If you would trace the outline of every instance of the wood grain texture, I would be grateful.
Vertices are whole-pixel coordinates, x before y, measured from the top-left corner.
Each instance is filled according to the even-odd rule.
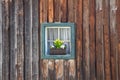
[[[55,80],[55,74],[56,76],[55,71],[55,60],[51,59],[48,61],[48,74],[49,80]],[[48,0],[48,15],[47,13],[48,17],[48,22],[52,23],[54,20],[54,0]],[[54,76],[53,77],[53,75],[54,75]]]
[[[53,22],[54,14],[54,4],[53,6],[54,2],[53,0],[48,0],[48,20],[49,22]]]
[[[105,60],[104,58],[105,62],[105,64],[104,62],[105,66],[105,73],[106,77],[105,75],[105,80],[111,80],[111,72],[110,68],[111,70],[110,63],[110,39],[109,26],[109,0],[104,0],[103,2],[104,12],[103,16],[104,18],[103,22],[104,26],[104,49],[105,55],[104,53],[105,58],[104,56]]]
[[[74,0],[68,0],[67,4],[68,10],[67,9],[68,13],[68,22],[74,22],[75,20],[75,13],[74,8],[75,4],[74,6]]]
[[[68,2],[67,7],[68,5],[68,22],[75,22],[75,18],[76,20],[75,15],[75,9],[77,9],[73,6],[75,6],[75,1],[73,0],[68,0],[67,4]],[[72,60],[68,60],[69,64],[69,80],[76,80],[76,64],[75,59],[70,59]]]
[[[116,28],[117,30],[116,25],[116,11],[117,9],[116,4],[116,0],[110,0],[110,40],[111,44],[110,48],[111,54],[111,71],[112,69],[111,74],[112,80],[118,80],[118,49],[117,45],[118,43],[117,36],[117,32]]]
[[[60,0],[61,10],[61,14],[62,18],[61,16],[61,22],[67,22],[67,0]]]
[[[30,0],[31,1],[27,0],[24,0],[24,13],[25,11],[24,15],[25,13],[24,17],[25,16],[24,20],[25,18],[25,24],[24,22],[25,26],[25,79],[28,80],[32,80],[32,1]]]
[[[17,9],[16,12],[17,10],[16,15],[17,18],[16,19],[17,33],[17,62],[16,66],[17,70],[17,80],[24,80],[24,22],[23,18],[24,14],[23,9],[23,1],[22,0],[18,0],[16,4]]]
[[[9,40],[10,42],[9,28],[9,0],[4,0],[2,3],[2,23],[3,37],[3,42],[2,40],[3,48],[3,63],[2,67],[4,67],[2,70],[2,79],[5,80],[9,80],[10,76],[9,77],[9,72],[10,72],[9,68],[10,64],[9,66],[10,60],[9,62],[10,48],[9,50],[10,46],[9,48],[10,45]]]
[[[83,33],[83,16],[82,18],[83,14],[83,10],[82,12],[83,7],[83,3],[82,5],[83,1],[82,0],[78,0],[75,2],[77,2],[76,6],[77,10],[76,15],[76,45],[77,43],[76,48],[76,62],[77,60],[76,64],[77,66],[75,67],[77,67],[76,71],[77,69],[77,74],[76,75],[78,80],[83,80],[83,71],[82,67],[83,69],[83,63],[82,65],[83,60],[82,56],[83,56],[82,50],[83,50],[82,44],[83,40],[82,42],[83,37],[82,39],[83,35],[82,37]]]
[[[89,0],[84,0],[83,3],[83,36],[84,34],[83,39],[83,77],[84,75],[83,79],[86,80],[88,80],[90,77],[90,64],[89,66],[90,62],[90,51],[89,47],[90,43],[89,38],[90,37],[89,34]]]
[[[120,59],[119,61],[120,55],[120,0],[33,0],[35,1],[29,0],[0,0],[0,80],[119,80],[120,78]],[[76,41],[75,45],[76,51],[75,55],[76,55],[75,59],[69,59],[65,60],[61,59],[56,60],[52,59],[40,59],[42,53],[40,53],[41,49],[40,44],[41,44],[40,33],[41,26],[38,25],[45,22],[51,22],[49,23],[58,22],[67,22],[67,23],[71,22],[75,23],[75,29],[76,27],[75,36],[75,41]]]
[[[117,2],[117,6],[116,17],[117,24],[116,22],[117,25],[117,29],[118,37],[118,70],[119,68],[118,72],[119,70],[118,75],[118,79],[120,79],[120,17],[119,19],[120,15],[120,0],[117,0],[116,4]]]
[[[18,6],[15,5],[17,5],[17,1],[11,0],[10,3],[10,80],[17,80],[17,71],[16,67],[17,61],[17,26],[18,28],[17,23],[17,10]]]
[[[60,9],[61,13],[61,22],[67,22],[67,15],[66,17],[67,13],[67,0],[60,0],[61,10]],[[69,78],[69,64],[68,60],[63,60],[63,64],[62,62],[63,66],[62,65],[63,69],[63,78],[61,79],[66,80],[70,79]]]
[[[96,70],[97,74],[96,72],[97,76],[97,80],[104,80],[104,47],[103,43],[104,45],[103,40],[103,3],[102,5],[103,1],[104,0],[97,0],[96,3],[97,7],[96,5],[96,64],[97,70],[96,68],[97,72]]]
[[[90,38],[90,47],[89,45],[90,49],[90,80],[96,80],[96,73],[95,60],[96,60],[95,57],[95,0],[90,0],[90,4],[89,2],[90,6],[90,36],[89,34]]]
[[[64,73],[63,75],[64,71],[63,61],[64,62],[61,58],[60,60],[55,60],[55,76],[56,74],[55,80],[64,80]],[[61,17],[62,19],[61,12],[61,5],[60,0],[54,0],[54,22],[61,22]]]
[[[61,9],[60,0],[54,0],[54,22],[61,22]]]
[[[0,80],[2,80],[2,58],[3,60],[2,54],[3,56],[2,47],[2,0],[0,0]]]
[[[41,8],[40,8],[42,12],[41,12],[40,16],[41,14],[40,22],[43,23],[48,21],[48,15],[47,17],[48,11],[48,0],[41,0]],[[45,59],[41,59],[40,68],[41,66],[40,70],[41,68],[41,78],[39,79],[44,80],[48,80],[49,76],[48,78],[48,64],[49,60]]]
[[[39,30],[38,25],[39,27],[38,13],[39,12],[38,9],[39,11],[38,4],[38,0],[34,0],[32,3],[32,80],[39,80],[39,43],[38,39],[39,41],[38,37],[38,33],[39,35],[38,30]]]

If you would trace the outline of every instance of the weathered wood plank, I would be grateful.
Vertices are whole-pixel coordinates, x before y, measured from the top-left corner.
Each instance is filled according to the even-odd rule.
[[[55,70],[55,61],[51,59],[50,61],[49,59],[48,66],[48,70],[49,74],[48,72],[49,80],[55,80],[55,75],[56,77]],[[53,75],[54,75],[54,76],[53,77]]]
[[[68,12],[68,16],[67,14],[68,18],[68,22],[74,22],[75,20],[75,13],[74,8],[75,4],[74,6],[74,0],[68,0],[67,5],[68,10],[67,8]]]
[[[24,22],[23,18],[24,14],[23,9],[23,1],[22,0],[18,0],[17,3],[18,8],[17,8],[16,12],[17,11],[16,15],[17,17],[17,21],[16,19],[17,23],[16,22],[17,30],[17,66],[16,64],[17,72],[17,80],[24,80],[24,40],[23,42],[24,38],[24,34],[23,36],[24,33],[24,29],[23,31],[24,27],[24,23],[23,20]]]
[[[55,60],[51,59],[48,61],[48,74],[49,80],[55,80]],[[54,21],[54,1],[52,0],[48,0],[48,15],[47,13],[48,17],[48,22],[50,22],[50,23]],[[53,77],[53,75],[54,75],[54,76]]]
[[[0,0],[0,80],[2,80],[2,61],[3,57],[2,54],[3,56],[2,47],[2,0]]]
[[[64,80],[64,73],[63,75],[64,71],[63,73],[64,69],[63,66],[64,68],[63,64],[63,60],[55,60],[55,72],[56,76],[55,79],[58,80]],[[61,12],[61,5],[60,0],[54,0],[54,22],[61,22],[61,17],[62,19]]]
[[[64,67],[64,80],[68,80],[69,78],[69,65],[68,60],[64,60],[64,65],[63,63]]]
[[[95,0],[90,0],[90,4],[89,2],[90,6],[90,47],[89,45],[90,51],[90,80],[96,80],[96,75],[95,62]]]
[[[40,10],[39,15],[40,15],[39,18],[41,24],[42,22],[42,15],[43,13],[42,2],[43,4],[42,0],[40,0],[39,3],[39,8]]]
[[[60,13],[61,9],[60,0],[54,0],[54,22],[61,22],[61,11]]]
[[[61,5],[61,14],[62,18],[61,16],[61,22],[66,22],[67,20],[67,0],[60,0],[61,2],[60,1]]]
[[[104,0],[103,3],[104,10],[103,8],[104,12],[103,16],[104,18],[103,22],[104,26],[104,49],[105,55],[104,53],[105,58],[104,56],[105,60],[104,58],[105,64],[105,80],[111,80],[111,74],[110,67],[111,69],[110,64],[110,38],[109,34],[110,36],[109,29],[109,0]]]
[[[47,17],[48,11],[47,13],[48,9],[47,11],[48,6],[47,8],[48,4],[48,0],[41,0],[42,4],[41,7],[42,5],[42,20],[43,22],[47,22],[48,21]]]
[[[111,70],[112,70],[111,74],[112,80],[118,80],[118,49],[117,45],[118,43],[117,36],[117,32],[116,28],[117,30],[116,25],[116,11],[117,9],[116,4],[116,0],[110,0],[110,39],[111,47],[110,45],[111,59]]]
[[[66,22],[67,20],[67,0],[60,0],[61,10],[60,14],[61,12],[61,22]],[[63,77],[65,77],[61,79],[66,80],[70,79],[69,78],[69,64],[68,60],[63,60],[62,66],[63,64],[62,69],[63,67]]]
[[[77,9],[73,6],[75,6],[75,1],[73,0],[68,0],[67,4],[68,8],[67,11],[68,9],[68,16],[67,14],[68,18],[68,22],[75,22],[76,17],[75,16],[75,9]],[[76,66],[75,59],[70,59],[69,61],[68,59],[69,66],[68,64],[69,68],[69,80],[76,80]]]
[[[60,9],[61,13],[60,11],[61,15],[61,22],[67,22],[67,0],[60,0],[61,10]],[[68,80],[69,78],[69,68],[68,64],[69,66],[68,60],[63,60],[62,66],[63,64],[62,69],[63,67],[63,78],[61,79],[65,80]]]
[[[75,60],[70,59],[68,62],[69,62],[69,80],[76,80],[76,64]]]
[[[64,80],[63,77],[63,69],[64,71],[63,64],[63,60],[55,60],[55,69],[56,79],[54,80]]]
[[[54,4],[53,0],[48,0],[48,20],[49,22],[53,22],[54,12],[54,7],[53,2]]]
[[[34,0],[32,3],[32,60],[33,58],[32,63],[32,80],[39,80],[39,44],[38,39],[39,41],[38,37],[38,33],[39,35],[38,30],[38,23],[39,25],[38,20],[38,11],[39,13],[38,8],[38,0]]]
[[[119,62],[118,60],[119,64],[118,62],[118,70],[119,68],[118,72],[119,70],[118,74],[118,78],[119,76],[118,80],[120,79],[120,0],[117,0],[117,9],[116,16],[117,20],[116,18],[117,22],[117,27],[118,39],[118,56]]]
[[[48,60],[41,60],[41,80],[48,80]]]
[[[41,8],[40,12],[41,10],[40,15],[41,19],[40,17],[40,23],[43,23],[48,21],[48,16],[47,18],[48,10],[48,1],[46,0],[40,0],[41,3],[40,10]],[[41,59],[40,64],[41,74],[41,78],[39,79],[44,80],[48,80],[48,62],[50,62],[46,59]]]
[[[82,27],[83,21],[82,15],[83,17],[82,13],[83,14],[82,10],[83,8],[83,3],[82,5],[83,1],[81,0],[77,0],[77,4],[76,5],[77,9],[76,14],[76,57],[77,55],[76,60],[77,62],[76,63],[77,67],[76,65],[77,70],[76,68],[77,74],[76,75],[78,76],[76,76],[78,80],[83,80],[83,72],[82,67],[83,69],[82,60],[83,60],[82,57],[83,53],[82,55],[82,38],[83,32],[82,34],[83,30],[82,32],[83,28],[83,25]]]
[[[9,80],[9,49],[10,51],[9,47],[10,49],[9,45],[10,47],[9,40],[9,0],[5,0],[1,3],[3,3],[2,6],[2,23],[3,37],[3,42],[2,40],[3,48],[3,57],[2,55],[3,59],[3,63],[2,67],[4,67],[2,70],[2,80]]]
[[[10,2],[10,80],[17,80],[17,71],[16,67],[17,61],[17,26],[18,28],[17,23],[17,10],[18,6],[16,4],[18,3],[16,1],[12,0]]]
[[[89,0],[84,0],[83,3],[83,36],[84,34],[83,39],[83,77],[84,75],[83,79],[86,80],[90,79],[90,64],[89,66],[90,62],[89,64],[90,60],[90,51],[89,47],[90,43],[89,38]]]
[[[30,0],[24,0],[24,8],[25,16],[24,14],[25,22],[25,80],[32,80],[32,1]]]
[[[97,74],[96,72],[97,76],[96,75],[97,78],[95,79],[100,80],[104,80],[104,54],[103,43],[104,45],[103,40],[103,4],[102,6],[103,0],[97,0],[96,3],[96,68],[97,72],[96,70]]]

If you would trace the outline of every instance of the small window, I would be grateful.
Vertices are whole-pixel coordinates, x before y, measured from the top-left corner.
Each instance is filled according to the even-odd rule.
[[[70,59],[75,57],[75,28],[74,23],[45,23],[41,24],[41,40],[42,38],[41,43],[41,49],[42,47],[41,54],[41,58],[52,59]],[[62,44],[61,45],[65,47],[63,48],[56,48],[55,43],[55,41],[58,41],[56,40],[61,41],[62,41]]]

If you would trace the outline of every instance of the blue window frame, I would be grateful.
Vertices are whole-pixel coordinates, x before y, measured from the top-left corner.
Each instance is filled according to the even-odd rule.
[[[41,26],[41,58],[44,59],[71,59],[75,58],[75,24],[73,23],[42,23]],[[59,55],[51,55],[50,52],[50,46],[53,45],[54,40],[57,40],[55,39],[59,39],[63,41],[64,41],[65,45],[67,46],[66,50],[66,54],[62,55],[58,54]]]

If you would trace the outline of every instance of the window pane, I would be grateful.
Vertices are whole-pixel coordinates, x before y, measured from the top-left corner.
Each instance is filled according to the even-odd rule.
[[[48,40],[54,40],[58,38],[58,28],[48,28],[47,31],[47,36],[48,34],[47,39]]]
[[[47,50],[47,54],[49,54],[50,50],[50,46],[53,45],[53,42],[48,42],[47,45],[48,43]]]
[[[60,28],[60,39],[63,40],[70,40],[70,28]]]
[[[53,44],[53,41],[59,38],[59,39],[64,41],[64,43],[66,46],[66,52],[68,55],[71,51],[71,47],[70,34],[71,36],[70,32],[70,28],[61,28],[57,27],[59,28],[47,28],[47,42],[45,43],[47,43],[46,47],[46,51],[48,55],[50,51],[50,46],[54,45]]]

